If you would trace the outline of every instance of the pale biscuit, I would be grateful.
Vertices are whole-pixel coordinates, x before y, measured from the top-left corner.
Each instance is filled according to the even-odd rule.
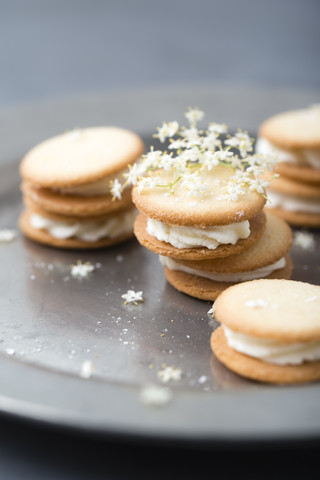
[[[273,214],[286,221],[291,225],[297,227],[320,228],[320,215],[306,212],[301,212],[285,210],[279,207],[273,208],[269,208],[265,207],[267,211],[270,210]]]
[[[170,225],[189,226],[197,228],[204,228],[210,226],[228,225],[233,223],[247,220],[252,218],[261,212],[265,203],[265,198],[260,194],[256,192],[249,192],[248,187],[242,187],[246,193],[239,195],[238,200],[230,200],[226,199],[224,189],[227,182],[234,173],[229,167],[217,166],[207,173],[204,179],[207,183],[208,193],[195,197],[190,197],[188,189],[184,188],[178,181],[174,194],[166,193],[163,187],[145,188],[140,194],[138,187],[133,187],[132,198],[137,207],[145,216]],[[164,171],[162,180],[165,185],[173,181],[173,177]]]
[[[305,109],[295,110],[277,114],[264,121],[259,128],[259,136],[265,138],[277,147],[287,150],[310,149],[320,149],[320,106],[315,106]]]
[[[316,169],[306,166],[296,165],[292,163],[288,162],[278,162],[276,170],[279,174],[284,176],[293,180],[314,184],[318,184],[318,188],[320,185],[320,170]]]
[[[273,280],[261,279],[237,284],[224,291],[215,302],[215,315],[218,321],[234,331],[242,333],[253,337],[271,339],[288,343],[320,340],[320,286],[298,281],[286,280]],[[254,306],[254,302],[258,302],[257,307]]]
[[[320,199],[320,184],[313,184],[300,181],[296,181],[283,175],[278,178],[273,180],[269,185],[268,190],[296,196],[299,197],[304,197],[312,199]],[[268,203],[265,205],[268,206]]]
[[[320,379],[320,316],[320,286],[290,280],[262,279],[238,284],[227,289],[217,298],[214,307],[214,315],[221,326],[212,333],[210,342],[213,353],[227,367],[238,374],[248,378],[264,382],[282,384],[304,383]]]
[[[19,219],[19,225],[22,232],[30,239],[42,244],[49,246],[66,249],[96,249],[104,247],[109,247],[127,240],[133,237],[133,231],[113,238],[106,237],[99,240],[91,242],[85,241],[75,238],[67,238],[63,239],[55,238],[46,231],[42,229],[33,228],[30,222],[30,217],[32,213],[29,211],[25,210],[21,215]]]
[[[55,213],[68,216],[85,217],[94,216],[98,216],[111,213],[128,207],[132,204],[131,199],[131,189],[127,188],[123,191],[121,199],[113,200],[111,195],[106,193],[104,196],[87,196],[65,195],[60,194],[49,189],[38,188],[28,182],[24,181],[21,186],[25,201],[27,205],[37,206],[42,209],[50,213]]]
[[[320,379],[320,361],[305,362],[300,365],[279,365],[268,363],[256,358],[240,353],[229,346],[223,331],[222,327],[218,327],[211,336],[210,343],[212,350],[221,363],[231,370],[240,375],[247,378],[258,381],[275,384],[297,384],[315,381]]]
[[[22,160],[20,170],[22,178],[36,185],[48,188],[55,188],[68,187],[72,185],[81,185],[96,181],[114,174],[124,169],[130,164],[134,163],[143,152],[144,146],[139,136],[132,132],[121,128],[111,127],[93,127],[73,131],[48,139],[31,149]]]
[[[279,217],[285,220],[290,224],[296,226],[301,226],[315,228],[320,226],[320,214],[316,211],[306,211],[309,207],[310,202],[312,202],[311,208],[317,208],[320,213],[320,184],[298,181],[281,175],[279,178],[272,181],[268,189],[271,198],[272,192],[279,193],[284,197],[280,197],[281,200],[271,201],[267,203],[265,209],[272,212]],[[286,205],[287,201],[290,207]]]
[[[266,214],[266,226],[262,235],[253,245],[236,255],[231,255],[224,258],[220,258],[196,261],[177,259],[177,262],[185,266],[193,269],[216,273],[228,273],[249,272],[273,264],[283,257],[289,250],[292,244],[292,231],[288,224],[281,219],[268,212]]]
[[[263,233],[266,222],[266,218],[264,212],[262,212],[250,220],[250,230],[251,232],[248,238],[238,240],[237,244],[221,244],[215,249],[209,249],[205,247],[197,248],[184,248],[180,249],[168,243],[159,240],[148,233],[146,229],[147,225],[147,218],[141,213],[137,216],[134,227],[134,233],[140,244],[157,254],[171,257],[176,259],[199,260],[214,258],[220,258],[239,253],[249,247],[259,239]]]
[[[233,282],[224,282],[216,281],[196,275],[194,275],[180,271],[175,270],[171,270],[165,266],[165,276],[169,283],[178,290],[193,297],[214,302],[222,292],[231,286],[236,284]],[[264,278],[273,279],[290,279],[292,274],[292,262],[289,255],[285,255],[286,265],[282,268],[274,271]]]

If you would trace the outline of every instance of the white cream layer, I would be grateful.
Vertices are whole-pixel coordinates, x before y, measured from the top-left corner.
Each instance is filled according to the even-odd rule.
[[[114,238],[133,231],[133,226],[136,215],[136,209],[132,209],[123,213],[119,213],[106,220],[77,222],[71,223],[52,220],[37,214],[32,214],[30,217],[31,226],[36,229],[46,230],[52,237],[60,239],[65,239],[73,237],[86,242],[95,242],[103,238]]]
[[[264,278],[271,274],[274,271],[282,268],[285,266],[286,262],[284,257],[272,264],[258,269],[253,270],[249,272],[225,273],[216,273],[194,269],[181,264],[169,257],[159,256],[160,262],[165,266],[171,270],[175,270],[202,277],[207,278],[214,281],[225,282],[238,282],[251,280],[260,278]]]
[[[291,211],[318,214],[320,213],[320,199],[313,199],[302,197],[298,197],[296,196],[268,190],[267,194],[269,202],[267,204],[267,208],[274,208],[279,207],[284,210]]]
[[[292,151],[280,149],[264,138],[260,137],[257,140],[255,149],[257,153],[263,154],[267,154],[276,155],[279,162],[287,162],[302,166],[306,165],[316,169],[320,169],[320,150],[316,149],[302,149],[298,151]]]
[[[235,244],[240,239],[249,237],[250,233],[250,225],[248,220],[241,222],[228,225],[211,227],[202,229],[191,227],[167,225],[154,219],[148,218],[147,225],[147,231],[151,236],[156,237],[159,241],[163,241],[169,243],[179,249],[188,248],[205,247],[209,249],[215,249],[222,244]]]
[[[269,363],[280,364],[278,365],[300,364],[306,361],[315,361],[320,359],[320,341],[318,340],[302,343],[294,343],[290,344],[281,342],[276,340],[257,338],[233,331],[224,325],[222,325],[226,339],[230,347],[237,351],[262,360]]]
[[[106,195],[110,194],[110,183],[116,179],[120,179],[119,180],[122,184],[123,174],[129,170],[125,169],[120,171],[116,174],[105,177],[97,181],[85,184],[66,187],[62,188],[52,189],[53,191],[58,192],[62,194],[82,196],[95,196]]]

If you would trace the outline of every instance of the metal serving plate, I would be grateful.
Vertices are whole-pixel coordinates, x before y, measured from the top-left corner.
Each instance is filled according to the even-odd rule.
[[[168,285],[157,256],[143,248],[134,239],[113,248],[96,251],[64,251],[38,245],[24,238],[20,233],[12,243],[0,245],[0,411],[6,413],[55,425],[71,427],[102,434],[131,436],[147,439],[206,441],[216,442],[320,438],[320,387],[318,383],[294,387],[273,387],[245,380],[228,371],[211,354],[209,339],[215,324],[207,314],[211,304],[183,295]],[[2,134],[0,145],[0,228],[17,228],[17,219],[22,208],[18,167],[22,155],[37,142],[71,128],[107,124],[130,128],[143,136],[147,148],[153,143],[152,134],[164,120],[182,120],[187,107],[196,105],[206,111],[206,121],[226,122],[232,128],[242,127],[254,132],[262,120],[273,113],[314,103],[318,92],[306,92],[199,86],[95,95],[44,102],[0,113],[0,127]],[[140,399],[141,389],[148,384],[162,385],[157,373],[166,365],[182,369],[181,379],[167,383],[173,397],[166,405],[157,408],[146,405]],[[313,252],[294,245],[291,252],[294,264],[294,279],[320,284],[319,260],[320,233],[312,231],[318,245]],[[77,279],[70,276],[70,266],[79,260],[91,262],[96,268],[87,278]],[[121,295],[129,289],[143,291],[144,304],[124,305]],[[83,362],[90,360],[95,370],[91,378],[83,379],[80,374]]]

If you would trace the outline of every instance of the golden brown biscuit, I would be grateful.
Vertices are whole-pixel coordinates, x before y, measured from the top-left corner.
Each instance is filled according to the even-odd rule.
[[[165,276],[169,283],[178,290],[196,298],[209,301],[215,301],[222,292],[231,286],[240,282],[224,282],[211,280],[198,275],[194,275],[180,271],[170,269],[165,266]],[[264,278],[273,279],[290,279],[292,274],[292,262],[288,254],[285,257],[286,263],[284,267],[274,271]]]
[[[111,213],[117,210],[130,207],[132,203],[131,200],[131,189],[127,188],[123,191],[121,199],[113,200],[110,194],[95,196],[86,196],[66,195],[60,194],[49,189],[38,188],[28,182],[23,182],[21,187],[26,205],[35,207],[36,205],[40,208],[45,211],[62,215],[77,217],[81,217],[98,216]]]
[[[320,170],[315,169],[308,166],[296,165],[292,163],[286,162],[279,162],[277,165],[276,170],[280,175],[288,178],[294,180],[309,183],[316,184],[320,187]]]
[[[317,105],[309,108],[296,110],[280,113],[271,117],[263,122],[259,129],[259,136],[265,138],[273,144],[283,149],[289,150],[306,149],[320,149],[320,107]]]
[[[199,260],[224,257],[238,253],[242,251],[250,246],[259,239],[263,232],[265,227],[266,219],[265,214],[262,212],[250,220],[250,236],[245,239],[240,239],[235,245],[229,244],[219,245],[215,250],[204,247],[198,248],[185,248],[179,249],[168,243],[161,241],[154,237],[148,234],[146,229],[147,223],[147,219],[141,212],[136,219],[134,227],[134,232],[140,244],[157,254],[174,258],[192,260]]]
[[[210,344],[215,356],[228,368],[236,373],[250,379],[262,382],[277,384],[297,384],[315,381],[320,379],[320,361],[306,362],[300,365],[278,365],[267,363],[236,351],[229,346],[225,337],[222,327],[218,327],[211,336]]]
[[[27,212],[23,213],[20,222],[21,228],[25,235],[36,241],[57,247],[70,248],[94,248],[111,245],[132,236],[134,219],[131,196],[131,187],[124,188],[123,177],[124,171],[135,162],[142,153],[144,146],[139,136],[130,131],[114,127],[95,127],[75,130],[47,140],[36,146],[27,153],[21,162],[20,170],[23,180],[21,188]]]
[[[320,379],[320,286],[290,280],[262,279],[237,284],[225,290],[217,299],[214,305],[214,315],[221,325],[211,336],[211,347],[214,353],[223,364],[235,372],[246,377],[264,382],[277,383],[301,383]]]
[[[49,188],[58,188],[88,184],[122,171],[130,164],[134,163],[142,153],[144,148],[142,141],[139,136],[130,131],[121,128],[111,127],[92,127],[71,131],[44,141],[29,151],[21,162],[20,171],[22,178],[36,185]]]
[[[204,195],[197,197],[190,197],[188,190],[178,183],[175,192],[171,194],[167,194],[163,187],[146,188],[140,193],[137,187],[133,188],[132,197],[133,201],[137,207],[145,216],[159,221],[166,224],[181,226],[190,226],[196,228],[203,228],[212,226],[227,225],[237,222],[249,220],[260,213],[265,203],[265,198],[260,194],[254,191],[250,192],[248,188],[244,187],[245,194],[239,196],[237,200],[229,201],[224,198],[224,188],[227,182],[234,173],[229,167],[218,166],[208,172],[204,178],[207,183],[208,192]],[[173,178],[172,174],[162,172],[162,182],[165,184],[172,182]]]
[[[252,245],[238,254],[229,256],[222,258],[211,259],[195,261],[189,260],[177,259],[176,262],[187,267],[197,270],[201,270],[214,273],[227,273],[248,272],[268,266],[273,264],[283,257],[289,251],[292,244],[292,231],[288,224],[281,219],[269,212],[266,212],[266,225],[263,233],[259,239]]]
[[[19,225],[22,231],[28,238],[44,245],[66,249],[94,249],[111,246],[120,243],[133,237],[133,231],[128,232],[117,236],[113,238],[107,237],[102,238],[96,241],[90,241],[90,242],[81,240],[74,237],[68,238],[56,238],[51,235],[46,230],[33,228],[30,221],[31,212],[26,210],[21,215],[19,219]]]
[[[308,183],[294,180],[285,176],[281,176],[272,182],[268,189],[268,196],[269,200],[265,208],[282,218],[292,225],[310,227],[316,227],[320,226],[320,185],[313,183]]]

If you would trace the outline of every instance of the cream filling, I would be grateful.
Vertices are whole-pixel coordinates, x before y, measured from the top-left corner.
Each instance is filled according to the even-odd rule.
[[[301,343],[285,343],[275,340],[258,338],[246,335],[232,330],[224,325],[222,325],[226,339],[230,347],[237,351],[253,357],[258,358],[266,362],[282,365],[293,364],[300,364],[306,361],[315,361],[320,359],[320,341],[318,340]]]
[[[85,184],[53,189],[50,190],[64,194],[82,196],[97,196],[110,194],[110,182],[112,182],[116,179],[121,180],[124,174],[129,170],[123,169],[116,174],[108,176],[97,181]]]
[[[256,146],[256,153],[265,154],[276,155],[278,162],[286,162],[291,163],[302,166],[305,165],[311,166],[311,167],[316,169],[320,169],[320,149],[309,150],[311,149],[302,149],[297,152],[280,149],[264,138],[261,137],[257,139]]]
[[[267,277],[269,275],[274,271],[280,269],[284,267],[286,263],[284,256],[276,262],[270,265],[247,272],[227,273],[217,273],[194,269],[181,264],[169,257],[160,256],[159,259],[163,266],[165,266],[171,270],[175,270],[202,277],[207,278],[214,281],[225,282],[238,282]]]
[[[30,217],[30,223],[33,228],[37,229],[46,230],[52,237],[60,239],[65,239],[73,237],[88,242],[95,242],[103,238],[114,238],[133,231],[133,226],[136,215],[136,209],[132,209],[124,213],[120,213],[104,220],[94,221],[74,222],[70,223],[66,222],[56,221],[49,219],[37,214],[32,214]]]
[[[320,213],[320,199],[313,199],[286,194],[269,190],[268,190],[267,194],[269,201],[267,205],[269,209],[279,207],[284,210],[291,211],[318,214]]]
[[[172,245],[179,249],[188,248],[205,247],[209,249],[215,249],[221,244],[235,244],[240,239],[249,237],[250,233],[250,225],[248,220],[242,222],[234,223],[229,225],[210,227],[203,229],[181,226],[175,226],[162,223],[154,219],[148,218],[147,225],[147,231],[151,236],[156,237],[159,241],[163,241]]]

